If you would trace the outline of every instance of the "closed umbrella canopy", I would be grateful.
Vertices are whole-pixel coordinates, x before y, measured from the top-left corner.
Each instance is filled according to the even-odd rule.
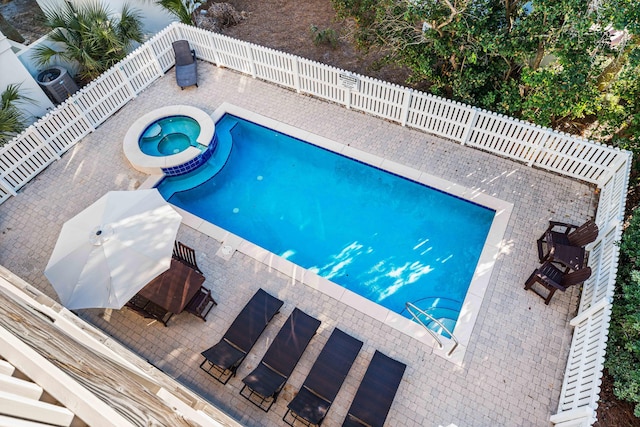
[[[156,189],[132,191],[111,191],[64,224],[53,252],[44,272],[56,291],[62,304],[69,309],[98,307],[119,309],[145,285],[169,268],[174,242],[182,218],[162,197]]]

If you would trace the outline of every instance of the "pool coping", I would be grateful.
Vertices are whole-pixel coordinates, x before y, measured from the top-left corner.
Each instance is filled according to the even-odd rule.
[[[293,283],[298,282],[317,290],[367,315],[432,347],[434,353],[457,365],[461,365],[486,291],[489,285],[494,264],[500,253],[503,239],[513,208],[513,204],[473,189],[468,188],[401,164],[286,124],[231,104],[224,102],[210,115],[215,124],[226,112],[344,156],[378,168],[494,210],[496,212],[453,332],[459,343],[451,355],[447,355],[455,345],[454,340],[440,337],[442,344],[441,349],[429,332],[416,323],[296,264],[192,214],[178,207],[173,207],[182,215],[184,224],[220,242],[221,246],[216,255],[228,260],[238,251],[290,277]],[[160,174],[153,174],[139,188],[153,188],[164,176]]]
[[[141,151],[138,140],[150,124],[159,119],[170,116],[185,116],[195,119],[198,123],[201,129],[195,142],[208,147],[215,133],[215,122],[208,113],[197,107],[186,105],[169,105],[151,111],[138,118],[129,128],[123,140],[123,147],[124,153],[130,164],[138,171],[153,175],[163,173],[162,168],[170,168],[185,164],[202,154],[201,150],[192,146],[179,153],[163,156],[151,156]]]

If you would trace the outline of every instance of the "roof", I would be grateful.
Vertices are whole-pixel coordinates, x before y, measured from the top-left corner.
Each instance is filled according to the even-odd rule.
[[[57,303],[0,266],[0,360],[0,425],[23,426],[55,425],[60,426],[109,425],[126,426],[149,425],[194,426],[239,426],[237,422],[134,354],[125,349]]]

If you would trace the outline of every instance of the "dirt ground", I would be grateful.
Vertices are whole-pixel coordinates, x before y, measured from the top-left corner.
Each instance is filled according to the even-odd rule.
[[[22,36],[25,40],[23,44],[27,45],[35,41],[46,34],[46,30],[42,23],[44,16],[36,0],[0,0],[0,12],[6,19]]]
[[[229,0],[228,2],[239,12],[245,11],[246,18],[236,25],[222,30],[223,34],[327,64],[343,69],[397,84],[404,85],[409,75],[408,71],[402,67],[380,64],[385,53],[378,51],[363,53],[355,49],[351,35],[354,23],[337,20],[330,0]],[[605,372],[601,389],[599,407],[595,427],[640,427],[640,419],[633,416],[633,405],[618,401],[613,394],[613,383]],[[44,32],[39,20],[42,14],[35,0],[0,0],[0,12],[27,40],[27,44],[38,39]],[[315,44],[311,29],[314,25],[319,31],[332,29],[337,36],[337,43],[335,47],[325,44]],[[209,1],[206,7],[213,2]]]
[[[409,75],[408,70],[392,65],[380,66],[385,53],[376,50],[365,54],[355,49],[352,35],[354,27],[354,22],[337,20],[330,0],[263,0],[259,1],[247,0],[229,0],[236,10],[247,12],[248,17],[237,25],[227,28],[222,31],[226,35],[297,55],[309,59],[382,80],[403,85]],[[312,25],[320,31],[331,29],[337,34],[338,43],[334,48],[326,44],[315,45],[311,30]]]

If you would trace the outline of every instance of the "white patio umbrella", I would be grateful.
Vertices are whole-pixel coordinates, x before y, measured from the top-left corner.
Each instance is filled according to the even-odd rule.
[[[132,191],[110,191],[90,206],[64,224],[44,273],[55,289],[63,305],[69,309],[90,308],[120,308],[143,287],[153,279],[169,268],[174,242],[182,218],[162,197],[156,189]]]

